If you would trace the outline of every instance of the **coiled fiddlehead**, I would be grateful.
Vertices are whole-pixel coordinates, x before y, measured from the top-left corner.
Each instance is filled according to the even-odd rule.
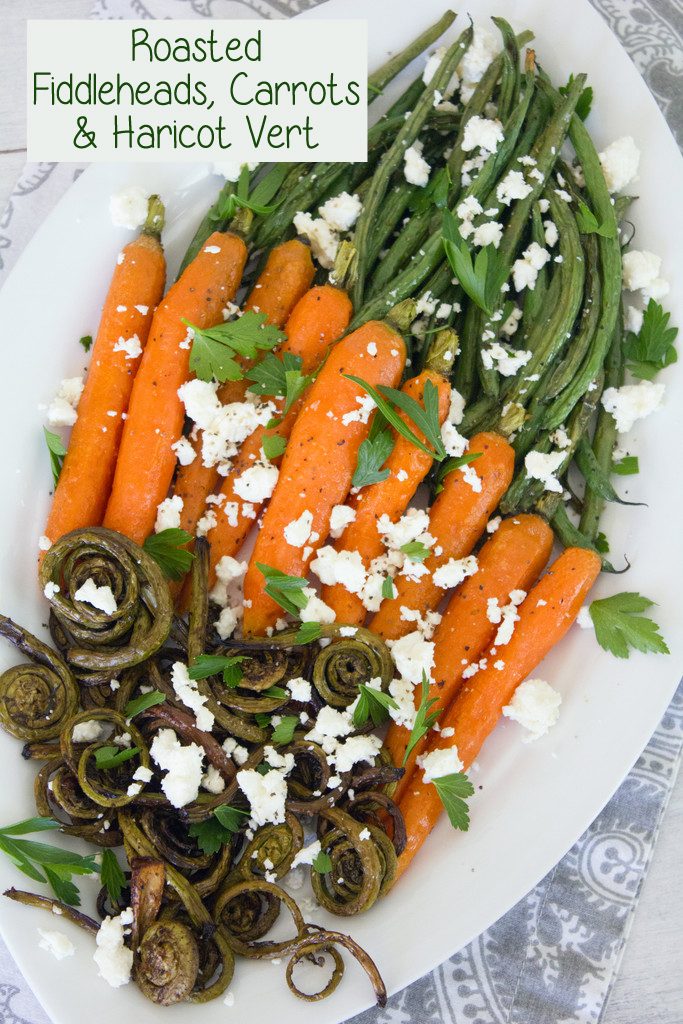
[[[68,533],[54,544],[46,554],[40,569],[41,584],[58,588],[49,598],[54,616],[64,635],[66,661],[85,681],[99,683],[124,669],[140,663],[150,657],[162,646],[170,631],[173,609],[169,589],[159,566],[144,550],[124,536],[98,526]],[[116,602],[116,610],[110,614],[85,601],[75,599],[76,592],[91,578],[98,587],[109,586]]]
[[[81,790],[94,802],[104,808],[119,808],[133,801],[143,787],[141,782],[131,787],[133,773],[138,766],[150,769],[151,764],[149,751],[141,732],[118,712],[108,709],[95,709],[81,712],[75,716],[64,726],[60,739],[61,750],[65,761],[76,770]],[[74,727],[88,721],[102,722],[112,727],[112,737],[120,740],[124,738],[131,748],[136,748],[136,754],[117,768],[102,768],[97,765],[97,751],[111,745],[111,738],[90,743],[84,749],[73,740]]]
[[[394,877],[396,869],[396,853],[391,841],[382,830],[372,825],[363,825],[339,808],[332,808],[320,812],[320,819],[333,826],[324,832],[319,828],[322,849],[330,856],[331,870],[323,874],[314,871],[311,880],[316,898],[321,905],[334,914],[348,916],[362,912],[370,908],[381,894],[388,889]]]
[[[199,954],[196,940],[190,928],[178,921],[161,920],[154,923],[143,936],[134,966],[135,981],[148,999],[160,1005],[167,1006],[183,1001],[189,997],[195,985],[199,969]]]
[[[0,634],[30,658],[31,662],[10,668],[0,675],[0,719],[5,730],[17,738],[27,741],[44,741],[58,736],[63,726],[77,711],[79,702],[78,688],[68,667],[51,648],[4,616],[0,616]]]
[[[315,688],[326,703],[339,708],[348,707],[359,694],[359,684],[366,684],[372,679],[380,678],[382,689],[386,690],[394,674],[393,663],[388,649],[380,638],[368,630],[358,627],[353,636],[345,636],[340,631],[343,627],[329,627],[324,628],[325,636],[333,638],[333,642],[321,650],[313,662],[312,678]]]

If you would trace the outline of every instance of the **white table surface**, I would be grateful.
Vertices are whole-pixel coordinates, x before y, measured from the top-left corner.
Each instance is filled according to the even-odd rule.
[[[639,903],[619,974],[601,1024],[681,1024],[683,1020],[683,972],[681,968],[681,948],[683,936],[683,889],[681,885],[680,852],[683,842],[683,776],[680,776],[674,790]],[[25,22],[27,18],[86,18],[89,13],[91,0],[0,0],[0,211],[5,203],[25,162]]]

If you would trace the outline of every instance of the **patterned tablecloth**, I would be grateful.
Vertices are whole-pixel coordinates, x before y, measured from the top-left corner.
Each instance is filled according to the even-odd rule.
[[[373,1009],[355,1019],[354,1024],[436,1024],[467,1021],[471,1024],[591,1024],[601,1020],[618,967],[683,750],[683,682],[656,732],[617,794],[565,857],[524,899],[474,942],[427,975],[390,999],[385,1010]],[[683,146],[683,9],[680,0],[591,0],[631,56],[662,109],[679,144]],[[0,283],[35,229],[81,169],[70,165],[39,164],[27,166],[0,221]],[[93,18],[243,17],[249,13],[271,18],[286,17],[314,6],[318,0],[94,0]],[[4,946],[0,941],[0,1024],[50,1024]]]

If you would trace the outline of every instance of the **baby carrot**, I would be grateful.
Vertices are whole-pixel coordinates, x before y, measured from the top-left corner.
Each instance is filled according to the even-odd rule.
[[[445,594],[433,581],[433,572],[452,558],[459,559],[469,554],[484,530],[488,520],[511,481],[514,469],[514,451],[500,435],[488,432],[475,435],[470,439],[469,452],[482,454],[467,469],[467,475],[458,469],[445,476],[442,490],[431,507],[429,532],[436,539],[432,550],[441,549],[439,554],[431,554],[424,562],[429,572],[415,581],[399,574],[394,581],[395,598],[385,600],[371,621],[372,631],[387,639],[396,639],[412,630],[415,626],[401,617],[401,608],[405,606],[424,614],[438,605]]]
[[[237,293],[248,252],[243,240],[234,234],[216,232],[172,287],[155,313],[148,341],[132,391],[128,416],[123,433],[112,489],[103,524],[141,543],[153,530],[158,504],[166,497],[176,463],[176,457],[171,445],[181,437],[184,416],[183,406],[177,390],[188,378],[190,347],[183,344],[188,332],[183,317],[202,329],[222,322],[222,311]]]
[[[53,543],[70,530],[101,524],[111,487],[121,435],[141,352],[146,343],[155,308],[163,295],[166,267],[160,239],[164,215],[163,205],[157,196],[151,196],[147,220],[139,237],[125,247],[118,260],[104,305],[85,384],[78,408],[78,417],[72,432],[45,530],[46,535]]]
[[[330,345],[341,337],[349,322],[352,309],[347,293],[328,284],[311,289],[299,300],[286,323],[285,331],[287,336],[280,348],[282,354],[288,353],[301,358],[301,373],[309,374],[315,370],[324,358]],[[217,514],[217,525],[206,534],[211,546],[211,573],[222,556],[236,554],[254,523],[254,517],[260,513],[263,503],[250,502],[249,517],[242,513],[242,499],[235,490],[235,485],[244,471],[251,467],[259,457],[265,437],[276,435],[284,439],[288,438],[304,399],[303,394],[291,407],[279,425],[269,429],[260,426],[243,444],[219,490],[226,499]],[[277,409],[276,416],[281,415],[286,399],[282,397],[273,399]],[[226,505],[230,505],[230,515],[224,514]]]
[[[355,513],[355,518],[334,545],[337,550],[351,550],[359,552],[366,567],[384,551],[381,536],[377,529],[377,520],[386,513],[393,522],[403,514],[415,492],[432,465],[432,458],[403,436],[396,434],[394,448],[384,465],[390,472],[386,479],[363,488],[347,502]],[[324,586],[321,597],[334,611],[338,622],[359,626],[365,620],[366,611],[360,597],[339,584]],[[450,386],[443,376],[429,369],[407,381],[402,391],[422,404],[425,385],[428,380],[439,390],[439,419],[442,423],[448,411],[450,394]],[[398,414],[423,442],[428,441],[403,412]]]
[[[314,268],[309,248],[295,239],[276,247],[270,252],[266,264],[244,306],[244,311],[265,312],[269,324],[282,328],[296,305],[308,289],[314,276]],[[194,536],[198,520],[203,516],[207,496],[213,493],[219,483],[219,475],[215,466],[208,467],[203,464],[201,456],[202,438],[200,433],[193,444],[196,456],[189,465],[179,467],[173,493],[183,500],[180,527]],[[226,381],[218,388],[218,397],[223,404],[243,401],[249,381]]]
[[[257,563],[265,564],[289,575],[304,575],[312,555],[328,535],[331,509],[346,498],[356,466],[358,449],[370,430],[359,401],[366,395],[347,375],[357,375],[373,385],[395,386],[400,381],[406,358],[405,345],[400,335],[386,322],[370,321],[340,341],[334,348],[310,390],[293,428],[282,462],[278,482],[265,514],[245,579],[244,632],[250,634],[261,634],[281,616],[281,609],[265,591],[265,581]],[[288,542],[285,533],[286,527],[293,543]],[[367,350],[373,342],[372,355]]]
[[[521,514],[504,520],[494,534],[482,547],[477,557],[479,569],[454,591],[434,635],[434,666],[429,696],[438,702],[432,706],[432,711],[442,711],[449,706],[462,684],[463,673],[468,665],[476,662],[493,641],[498,627],[489,617],[489,600],[501,607],[508,604],[510,592],[517,590],[527,591],[540,575],[551,553],[553,542],[553,532],[543,519],[535,515]],[[402,764],[410,733],[406,727],[391,724],[384,742],[396,765]],[[393,797],[397,802],[410,785],[416,759],[428,744],[425,736],[414,748],[405,764],[405,774],[399,782]],[[420,696],[416,692],[416,705]]]
[[[493,667],[498,656],[488,656],[488,667],[480,671],[464,684],[455,700],[440,720],[441,728],[453,728],[454,734],[446,741],[436,733],[428,746],[429,750],[455,745],[465,770],[470,766],[501,716],[502,710],[511,700],[518,685],[532,672],[572,625],[601,569],[600,557],[588,549],[568,548],[557,559],[546,574],[533,588],[518,609],[519,618],[512,636],[504,650],[496,653],[504,663],[502,669]],[[404,817],[407,831],[407,845],[398,862],[397,878],[403,873],[434,826],[443,808],[435,787],[419,779],[417,770],[399,805]]]

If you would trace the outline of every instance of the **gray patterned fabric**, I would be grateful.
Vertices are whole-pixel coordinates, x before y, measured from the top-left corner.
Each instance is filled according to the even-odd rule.
[[[594,1024],[602,1018],[683,751],[683,682],[664,719],[628,777],[597,819],[566,856],[526,897],[485,933],[431,973],[391,998],[385,1010],[373,1009],[355,1018],[353,1024],[538,1024]],[[591,0],[624,45],[659,102],[679,143],[683,146],[683,110],[680,100],[683,75],[683,8],[680,0]],[[0,282],[35,229],[80,171],[72,165],[41,164],[27,167],[0,222]],[[94,18],[285,17],[314,6],[318,0],[94,0]],[[5,948],[0,942],[0,1024],[50,1024]]]

